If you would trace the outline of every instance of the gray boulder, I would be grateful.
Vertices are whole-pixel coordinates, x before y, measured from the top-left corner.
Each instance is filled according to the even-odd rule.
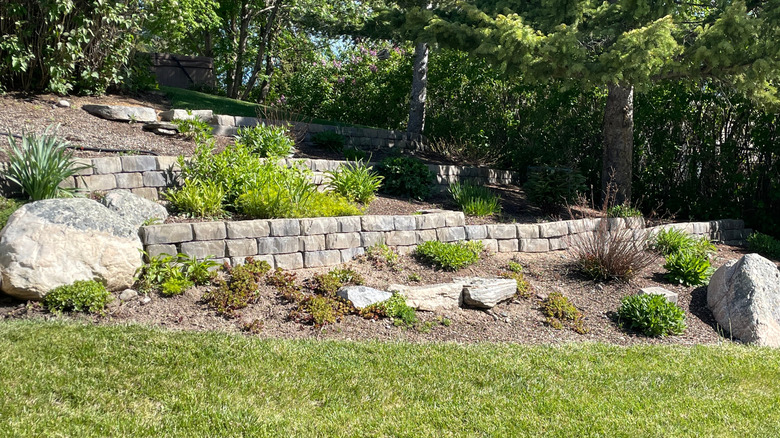
[[[165,135],[170,136],[178,134],[178,128],[175,124],[167,122],[151,122],[146,124],[141,128],[145,131],[149,131],[159,135]]]
[[[89,104],[82,106],[82,109],[95,116],[108,120],[130,122],[153,122],[157,120],[157,115],[154,109],[147,107],[121,106],[115,105],[103,105]]]
[[[462,301],[463,282],[448,283],[418,286],[410,286],[395,284],[390,286],[388,290],[399,292],[405,297],[407,305],[423,311],[452,310],[459,308]]]
[[[351,302],[356,308],[361,309],[376,303],[382,302],[388,300],[392,295],[391,293],[366,286],[346,286],[341,288],[337,291],[337,295]]]
[[[470,278],[465,280],[463,287],[463,304],[473,307],[490,309],[501,302],[512,298],[517,292],[517,282],[513,279],[491,278]]]
[[[132,285],[135,271],[142,265],[141,253],[142,245],[137,233],[137,228],[112,211],[95,201],[81,198],[45,200],[26,204],[11,215],[6,226],[0,233],[0,271],[2,290],[9,295],[23,299],[41,299],[53,288],[80,280],[96,279],[103,282],[109,290],[124,290]]]
[[[719,325],[733,337],[745,342],[765,346],[780,347],[780,272],[774,263],[756,254],[747,254],[737,261],[730,261],[718,269],[711,278],[707,293],[707,304]]]
[[[142,197],[136,195],[127,190],[115,190],[106,194],[101,203],[109,209],[113,211],[128,222],[137,228],[149,219],[158,218],[161,222],[168,218],[168,212],[162,205]]]

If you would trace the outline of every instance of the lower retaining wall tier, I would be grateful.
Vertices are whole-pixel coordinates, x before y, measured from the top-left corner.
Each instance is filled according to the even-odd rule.
[[[107,192],[112,190],[127,189],[140,196],[154,200],[161,199],[161,194],[167,189],[176,185],[180,169],[177,157],[169,156],[139,156],[84,158],[76,160],[76,165],[88,165],[92,167],[80,171],[78,175],[70,178],[63,182],[62,186],[73,187],[86,191],[94,191]],[[516,172],[497,170],[481,167],[446,165],[427,165],[435,175],[434,190],[444,191],[451,183],[468,180],[483,184],[509,185],[517,182]],[[325,172],[336,169],[345,164],[345,161],[290,158],[283,160],[287,166],[299,163],[312,171],[312,182],[323,187],[327,182]],[[18,194],[18,187],[14,187],[2,177],[5,171],[4,163],[0,163],[0,194],[7,196]]]
[[[332,266],[347,262],[364,253],[367,248],[378,243],[385,243],[403,254],[412,252],[419,243],[435,240],[447,242],[480,240],[490,252],[546,252],[567,249],[575,241],[600,228],[602,219],[609,231],[630,230],[638,240],[665,227],[678,228],[698,236],[706,236],[714,241],[730,244],[743,244],[750,233],[741,220],[725,220],[664,225],[660,227],[646,228],[643,218],[586,219],[534,224],[508,224],[466,225],[463,212],[441,211],[416,215],[256,220],[229,222],[211,222],[153,225],[141,227],[140,234],[145,249],[150,256],[181,253],[201,259],[212,255],[219,263],[241,264],[246,257],[267,261],[273,268],[294,269]]]

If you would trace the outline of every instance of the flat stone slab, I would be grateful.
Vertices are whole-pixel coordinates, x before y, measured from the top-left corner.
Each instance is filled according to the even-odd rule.
[[[385,301],[391,298],[392,294],[389,292],[365,286],[346,286],[341,288],[337,291],[337,295],[351,302],[356,308],[361,309],[369,306],[373,304]]]
[[[160,112],[160,117],[162,121],[183,120],[197,120],[209,123],[212,121],[213,115],[213,110],[195,110],[173,109],[171,110]]]
[[[154,109],[147,107],[121,106],[113,105],[102,105],[88,104],[82,106],[82,109],[93,115],[104,119],[116,121],[133,122],[153,122],[157,121],[157,115]]]
[[[661,295],[665,297],[669,302],[676,304],[678,303],[678,294],[661,287],[648,287],[640,290],[639,294],[656,295]]]
[[[479,308],[492,308],[500,302],[510,299],[517,293],[517,282],[513,279],[491,278],[470,278],[465,280],[462,290],[463,294],[463,304],[466,305]]]
[[[398,292],[405,297],[407,305],[423,311],[452,310],[459,309],[462,298],[463,283],[448,283],[418,286],[411,286],[396,284],[389,286],[388,290]]]
[[[143,126],[143,130],[146,131],[152,132],[159,135],[168,135],[170,136],[178,134],[178,128],[175,124],[167,122],[150,122],[152,123],[147,123]]]

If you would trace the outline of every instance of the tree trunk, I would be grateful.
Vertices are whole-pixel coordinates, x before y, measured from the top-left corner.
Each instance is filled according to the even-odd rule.
[[[633,86],[626,87],[612,84],[608,86],[608,94],[603,125],[604,139],[602,181],[602,196],[610,196],[606,200],[610,206],[622,204],[631,200],[633,141]]]
[[[427,93],[428,60],[429,48],[427,43],[418,43],[415,49],[415,56],[413,68],[413,77],[411,93],[411,100],[407,132],[418,136],[423,133],[425,120],[425,105]]]
[[[276,0],[276,1],[266,21],[265,25],[262,29],[262,37],[260,41],[255,62],[245,88],[241,96],[241,100],[247,100],[256,83],[259,74],[262,68],[266,55],[266,51],[270,47],[274,34],[278,13],[282,4],[282,0]]]
[[[231,86],[228,90],[228,97],[235,99],[237,99],[239,90],[243,83],[244,67],[244,57],[248,36],[248,28],[253,15],[247,8],[246,3],[242,3],[240,14],[240,25],[238,41],[236,52],[236,59],[232,74],[233,76]]]

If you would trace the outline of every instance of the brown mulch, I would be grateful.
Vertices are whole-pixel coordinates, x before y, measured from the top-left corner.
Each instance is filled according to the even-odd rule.
[[[346,316],[341,322],[319,329],[288,320],[292,305],[283,302],[272,287],[262,286],[258,302],[241,311],[237,318],[230,319],[219,316],[200,300],[206,287],[192,288],[180,297],[166,298],[153,294],[148,304],[142,304],[140,297],[127,302],[114,301],[105,317],[77,315],[67,316],[100,324],[138,323],[180,330],[212,330],[239,332],[243,324],[257,319],[263,322],[263,328],[258,336],[265,338],[312,338],[425,342],[440,341],[464,343],[487,342],[506,342],[530,344],[546,344],[579,341],[594,341],[622,345],[645,344],[709,344],[726,341],[718,335],[711,313],[706,309],[706,287],[686,287],[670,284],[664,280],[661,258],[629,283],[614,282],[598,283],[581,277],[573,267],[573,260],[567,251],[541,254],[496,254],[484,257],[478,264],[454,273],[438,271],[420,263],[410,256],[402,256],[397,270],[386,267],[379,268],[364,260],[357,260],[349,265],[365,277],[367,285],[385,289],[390,283],[425,284],[445,282],[457,276],[494,276],[513,258],[521,263],[533,292],[532,298],[519,298],[500,304],[489,311],[470,309],[434,312],[418,312],[421,320],[433,322],[429,333],[396,327],[388,320],[366,320],[354,315]],[[683,335],[661,338],[650,338],[621,330],[613,318],[621,298],[649,286],[662,286],[679,294],[679,303],[685,312],[687,328]],[[563,292],[584,314],[588,334],[578,334],[568,329],[557,330],[545,325],[545,319],[539,309],[540,300],[553,291]],[[0,318],[53,318],[36,304],[22,302],[0,295]],[[720,245],[712,265],[717,268],[728,260],[739,258],[745,253],[739,248]],[[297,278],[301,280],[328,269],[297,270]],[[448,327],[438,323],[443,317],[452,322]],[[409,280],[413,273],[421,279],[419,283]]]

